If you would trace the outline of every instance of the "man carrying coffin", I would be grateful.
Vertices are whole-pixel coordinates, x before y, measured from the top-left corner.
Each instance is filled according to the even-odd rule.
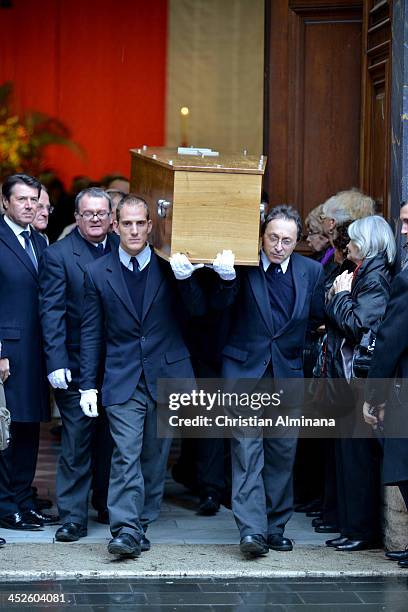
[[[158,258],[147,242],[152,228],[146,201],[129,193],[119,204],[116,211],[120,245],[109,254],[89,265],[85,274],[85,295],[81,334],[81,408],[88,417],[97,417],[97,373],[101,355],[106,350],[106,358],[101,393],[114,443],[108,498],[108,505],[112,538],[107,549],[112,554],[138,556],[142,550],[148,550],[150,544],[144,534],[148,524],[158,517],[163,490],[170,439],[157,439],[157,378],[194,378],[189,353],[182,338],[181,323],[186,317],[169,263]],[[200,314],[202,306],[202,294],[191,278],[182,284],[183,300],[191,314]]]
[[[301,220],[297,211],[290,206],[282,205],[271,209],[262,226],[262,246],[259,266],[241,268],[235,281],[222,282],[219,289],[218,302],[227,306],[235,302],[235,313],[230,334],[223,352],[222,376],[227,379],[298,378],[303,376],[302,356],[307,328],[317,328],[324,320],[324,272],[319,263],[295,253],[294,249],[302,234]],[[284,529],[293,512],[293,470],[297,439],[288,437],[265,439],[261,434],[257,437],[234,436],[231,442],[232,466],[232,508],[241,536],[240,549],[245,556],[256,557],[267,553],[269,549],[289,552],[293,547],[291,540],[284,536]],[[234,260],[231,255],[230,268],[232,278]]]

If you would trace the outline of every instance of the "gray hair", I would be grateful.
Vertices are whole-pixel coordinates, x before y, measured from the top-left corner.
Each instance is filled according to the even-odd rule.
[[[79,209],[80,203],[83,197],[87,195],[90,197],[100,198],[104,198],[108,202],[109,206],[109,211],[112,211],[112,203],[110,195],[106,191],[101,188],[97,187],[91,187],[82,190],[76,195],[75,202],[75,212],[79,213]]]
[[[337,225],[341,225],[348,221],[362,218],[375,213],[375,203],[373,199],[356,188],[349,189],[351,190],[342,191],[331,197],[323,204],[323,213],[325,217],[334,219]]]
[[[385,253],[389,264],[394,262],[396,254],[396,242],[392,231],[389,225],[383,217],[376,215],[372,215],[354,221],[348,228],[348,233],[350,238],[356,246],[362,259],[368,259],[373,258],[380,253]]]

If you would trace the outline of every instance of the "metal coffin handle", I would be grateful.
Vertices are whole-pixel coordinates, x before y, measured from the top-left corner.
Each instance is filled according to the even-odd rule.
[[[159,217],[161,218],[165,218],[167,213],[167,209],[171,206],[171,202],[167,200],[163,199],[159,199],[157,202],[157,212]]]

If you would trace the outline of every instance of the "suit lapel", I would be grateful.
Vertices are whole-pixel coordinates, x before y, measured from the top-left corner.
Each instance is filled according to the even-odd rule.
[[[160,286],[163,281],[163,274],[160,268],[157,256],[152,249],[151,253],[151,257],[148,271],[148,275],[146,280],[146,284],[143,303],[142,320],[145,318],[150,308]]]
[[[262,260],[258,267],[248,268],[248,280],[257,305],[261,315],[268,329],[273,333],[273,324],[265,276],[261,268],[262,264]]]
[[[109,273],[108,278],[108,282],[113,291],[119,298],[130,313],[139,323],[140,321],[133,303],[128,290],[124,277],[117,249],[113,249],[110,254],[106,256],[107,262],[106,268]]]
[[[280,331],[276,333],[274,337],[278,337],[284,334],[287,329],[291,326],[292,319],[296,319],[303,307],[305,300],[307,291],[306,272],[303,263],[302,258],[295,253],[291,255],[292,274],[295,291],[295,301],[293,311],[290,318]]]
[[[84,240],[79,233],[78,228],[75,228],[70,234],[69,236],[71,240],[73,252],[76,264],[78,265],[80,269],[84,272],[87,265],[94,260],[91,253]]]
[[[13,252],[21,262],[33,276],[36,279],[38,279],[38,275],[30,258],[14,233],[11,229],[5,222],[2,217],[0,220],[0,237],[3,241]]]

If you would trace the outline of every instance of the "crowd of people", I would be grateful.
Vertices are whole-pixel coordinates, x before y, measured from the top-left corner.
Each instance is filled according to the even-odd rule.
[[[144,199],[113,186],[83,188],[75,197],[74,223],[69,224],[58,240],[49,239],[46,232],[53,201],[48,190],[33,177],[13,174],[2,183],[3,216],[0,220],[0,377],[12,419],[10,446],[0,454],[0,528],[35,531],[46,525],[59,525],[54,536],[61,542],[76,541],[87,534],[89,496],[101,522],[111,525],[110,554],[133,557],[150,548],[146,528],[159,516],[171,440],[157,436],[157,379],[211,378],[259,380],[317,378],[341,384],[344,431],[337,439],[297,440],[298,433],[264,436],[261,428],[249,437],[237,429],[230,440],[211,438],[182,441],[180,456],[172,475],[199,495],[199,513],[214,516],[222,503],[231,508],[240,533],[240,548],[244,556],[253,559],[270,551],[292,551],[293,543],[284,530],[295,509],[308,512],[318,533],[337,534],[326,542],[328,547],[350,552],[382,546],[381,483],[398,485],[408,509],[408,446],[404,438],[381,439],[384,418],[389,412],[384,388],[369,382],[406,374],[408,340],[403,308],[399,303],[406,296],[408,277],[393,232],[384,218],[376,214],[373,200],[356,189],[340,192],[309,213],[304,232],[299,212],[289,205],[272,206],[261,226],[260,266],[235,266],[232,251],[219,252],[211,266],[193,265],[184,254],[174,254],[168,263],[157,256],[148,241],[153,225]],[[58,515],[46,514],[33,489],[41,423],[49,418],[50,387],[61,415],[62,429],[56,484]],[[373,436],[353,435],[354,412],[347,409],[351,378],[367,377],[366,396],[360,398],[360,419],[373,428]],[[408,568],[408,551],[387,551],[387,556]],[[408,235],[408,204],[401,207],[401,234]],[[304,237],[313,254],[305,257],[295,250]],[[327,383],[322,401],[330,412],[332,386]],[[294,411],[300,413],[303,403],[298,399]]]

